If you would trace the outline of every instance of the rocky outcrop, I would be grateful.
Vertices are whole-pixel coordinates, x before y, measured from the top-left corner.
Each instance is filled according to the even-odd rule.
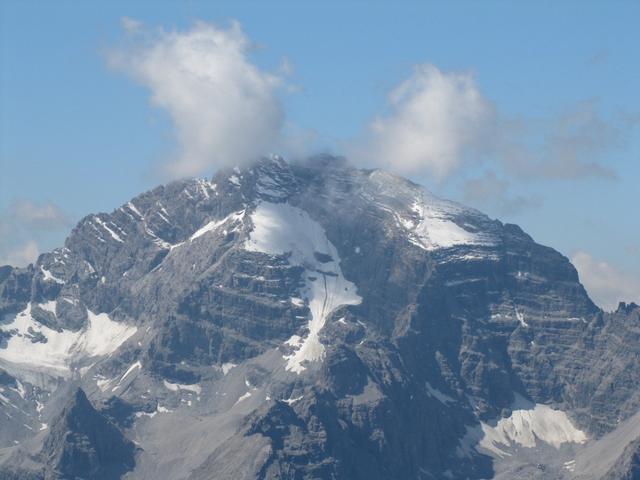
[[[611,469],[607,473],[603,478],[603,480],[637,480],[640,476],[640,438],[626,447],[621,456]]]
[[[92,406],[82,389],[78,388],[60,414],[53,422],[43,444],[40,456],[46,467],[45,479],[83,478],[88,479],[113,479],[120,478],[126,472],[132,469],[135,463],[136,446],[127,439],[117,427],[111,423]]]

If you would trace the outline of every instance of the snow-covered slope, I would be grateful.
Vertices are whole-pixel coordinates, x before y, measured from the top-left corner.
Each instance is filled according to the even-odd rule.
[[[497,244],[498,240],[491,232],[477,231],[474,227],[455,220],[463,211],[460,207],[451,202],[445,202],[431,195],[426,196],[423,192],[411,206],[411,216],[398,216],[399,223],[405,228],[410,241],[427,250],[433,250],[464,245],[471,245],[492,246]]]
[[[309,333],[303,338],[295,334],[285,342],[294,348],[294,352],[286,356],[287,362],[286,369],[299,373],[305,369],[305,363],[321,360],[324,354],[324,348],[319,339],[319,333],[324,326],[329,315],[337,308],[343,305],[359,305],[362,299],[358,295],[354,284],[345,279],[340,268],[340,257],[334,245],[329,241],[323,228],[304,211],[285,203],[277,203],[261,202],[250,216],[254,228],[244,247],[249,251],[259,252],[274,255],[286,255],[290,264],[304,268],[303,278],[304,285],[300,290],[298,296],[305,300],[310,312],[308,327]]]
[[[4,346],[0,350],[0,367],[6,361],[13,367],[20,367],[50,369],[63,376],[69,376],[74,366],[81,365],[89,359],[113,353],[136,332],[137,327],[115,322],[105,313],[95,314],[87,309],[88,319],[86,327],[74,332],[63,329],[56,330],[37,322],[32,315],[32,304],[28,303],[26,308],[17,314],[11,322],[0,326],[0,330],[10,335]],[[55,315],[55,300],[37,306]]]
[[[557,449],[566,443],[583,444],[588,440],[586,433],[577,428],[564,411],[554,409],[547,405],[535,404],[525,401],[522,397],[516,396],[516,401],[513,408],[508,416],[485,422],[481,422],[479,426],[470,428],[466,437],[461,443],[461,452],[469,456],[469,446],[482,451],[486,451],[498,457],[513,456],[513,448],[523,447],[534,449],[541,441]]]

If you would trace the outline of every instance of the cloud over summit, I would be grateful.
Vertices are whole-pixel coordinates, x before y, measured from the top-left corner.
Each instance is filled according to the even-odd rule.
[[[365,148],[357,153],[364,160],[408,174],[427,173],[440,181],[459,166],[468,152],[480,144],[485,125],[492,123],[493,107],[481,94],[472,75],[468,73],[444,73],[432,64],[417,65],[410,76],[388,94],[388,112],[374,118],[369,127]]]
[[[600,115],[597,101],[589,100],[546,118],[510,118],[484,95],[471,72],[445,72],[432,64],[417,64],[407,77],[388,92],[386,105],[365,126],[363,135],[356,139],[344,139],[351,147],[350,156],[362,165],[380,167],[441,182],[463,170],[484,165],[514,180],[575,180],[588,177],[615,178],[615,170],[602,162],[607,153],[625,142],[626,133],[633,123]],[[199,21],[187,30],[152,29],[127,16],[121,20],[127,41],[110,51],[109,64],[149,90],[151,104],[167,113],[173,124],[177,148],[165,166],[170,177],[194,176],[223,166],[243,163],[269,153],[307,152],[318,136],[296,130],[295,121],[287,120],[281,96],[295,88],[286,81],[292,70],[287,62],[272,71],[259,67],[251,60],[254,45],[236,21],[225,28]]]
[[[164,110],[169,114],[174,125],[179,151],[166,167],[170,176],[176,177],[197,175],[212,168],[249,161],[270,151],[281,142],[285,116],[277,94],[284,82],[282,76],[262,70],[253,64],[249,58],[251,43],[237,22],[225,29],[200,21],[187,31],[148,30],[133,19],[124,19],[124,28],[131,36],[127,45],[112,51],[109,57],[111,66],[128,74],[137,82],[151,90],[151,104]]]

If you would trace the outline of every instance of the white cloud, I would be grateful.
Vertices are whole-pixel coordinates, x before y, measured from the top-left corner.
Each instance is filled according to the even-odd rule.
[[[34,262],[37,258],[39,254],[39,248],[37,242],[31,240],[6,252],[2,252],[4,255],[0,257],[0,265],[10,265],[18,267],[22,267]]]
[[[532,180],[540,182],[548,180],[570,181],[593,177],[608,179],[616,179],[615,169],[606,162],[611,152],[627,145],[632,132],[640,123],[637,117],[618,113],[609,115],[602,114],[598,101],[593,99],[566,106],[564,110],[541,118],[508,116],[501,112],[482,94],[473,75],[466,73],[446,73],[431,64],[415,66],[413,73],[389,93],[387,111],[378,115],[371,121],[366,134],[355,142],[352,155],[360,164],[377,166],[398,171],[403,174],[424,176],[440,182],[456,174],[466,174],[480,164],[499,173],[509,183]],[[526,206],[529,200],[522,198],[515,202]],[[504,193],[504,183],[499,190]]]
[[[173,121],[180,150],[176,159],[166,167],[171,176],[189,176],[199,174],[213,167],[243,163],[270,152],[282,142],[282,130],[284,123],[284,113],[277,95],[283,81],[282,77],[262,70],[250,62],[248,55],[251,45],[238,23],[233,23],[227,30],[207,23],[199,22],[186,32],[170,31],[144,32],[131,38],[132,43],[113,52],[110,56],[110,62],[113,67],[124,71],[150,90],[152,104],[167,111]]]
[[[526,178],[565,180],[574,180],[592,177],[615,179],[617,175],[612,168],[602,163],[608,153],[625,144],[628,133],[634,128],[634,123],[619,115],[606,118],[600,114],[597,102],[592,100],[578,103],[556,115],[541,119],[520,119],[517,123],[519,128],[510,128],[515,122],[503,119],[494,146],[496,154],[507,171],[515,177]]]
[[[143,24],[139,21],[128,17],[123,17],[121,20],[122,27],[129,33],[135,33],[139,31],[143,28]]]
[[[602,308],[606,310],[614,310],[620,301],[640,303],[640,279],[615,267],[607,262],[594,259],[590,254],[579,250],[572,256],[572,262],[578,271],[581,280],[593,301]]]
[[[487,171],[481,176],[467,180],[463,185],[463,197],[465,202],[476,207],[486,207],[505,215],[514,215],[526,209],[541,207],[542,203],[541,199],[534,196],[528,196],[512,193],[512,185],[510,181],[497,175],[494,171]]]
[[[386,115],[375,118],[369,127],[369,134],[365,140],[366,147],[360,148],[356,155],[364,162],[370,162],[407,174],[428,173],[440,181],[459,166],[467,152],[480,144],[485,128],[493,123],[493,110],[490,104],[481,94],[472,75],[465,73],[443,73],[434,65],[418,65],[411,76],[392,91],[388,96],[389,111]]]
[[[40,240],[46,245],[49,240],[58,238],[71,224],[69,217],[57,206],[51,203],[36,203],[25,198],[14,202],[0,212],[0,265],[9,264],[15,266],[24,266],[34,261],[38,257]]]
[[[9,207],[8,212],[13,219],[24,223],[31,226],[46,228],[56,228],[68,225],[69,220],[65,213],[55,204],[49,203],[38,204],[28,200],[23,199],[15,202]]]

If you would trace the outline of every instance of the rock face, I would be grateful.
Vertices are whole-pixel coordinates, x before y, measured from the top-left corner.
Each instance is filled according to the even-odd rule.
[[[77,478],[92,479],[104,479],[119,478],[134,466],[136,447],[132,442],[125,438],[121,431],[101,414],[95,410],[82,389],[78,388],[53,422],[43,439],[42,448],[37,454],[28,456],[14,455],[12,465],[5,474],[10,478],[34,478],[46,480]]]
[[[52,471],[45,476],[49,478],[71,478],[75,477],[97,479],[117,478],[134,466],[135,445],[125,438],[119,429],[93,408],[82,389],[78,388],[53,425],[45,438],[41,456],[44,462]]]
[[[632,480],[640,478],[640,438],[627,446],[618,460],[610,470],[609,470],[604,478],[606,480],[618,480],[616,479]]]
[[[61,247],[25,269],[0,267],[0,401],[0,469],[8,479],[27,463],[32,472],[68,468],[62,478],[273,479],[322,478],[379,479],[482,478],[598,478],[581,469],[581,452],[607,449],[607,478],[634,478],[637,456],[634,416],[640,405],[640,308],[632,304],[606,314],[591,302],[569,261],[553,249],[539,245],[515,225],[503,224],[472,209],[436,197],[417,185],[382,171],[353,169],[339,158],[317,157],[294,165],[274,157],[240,169],[220,171],[212,180],[183,180],[144,193],[109,214],[91,215],[81,220]],[[63,393],[69,384],[80,384],[98,408],[97,412],[80,392],[66,408]],[[69,418],[85,419],[70,429]]]

